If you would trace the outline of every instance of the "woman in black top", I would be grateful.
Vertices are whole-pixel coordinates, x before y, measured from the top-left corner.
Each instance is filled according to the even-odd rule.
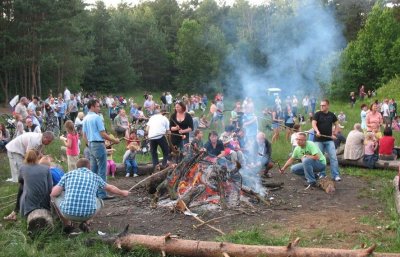
[[[186,105],[182,102],[175,102],[175,112],[171,115],[170,120],[170,129],[172,133],[171,140],[172,144],[182,150],[183,149],[183,145],[189,143],[189,134],[193,129],[193,120],[190,114],[186,112]]]

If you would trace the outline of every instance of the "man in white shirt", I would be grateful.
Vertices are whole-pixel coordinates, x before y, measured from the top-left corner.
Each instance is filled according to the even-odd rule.
[[[67,89],[69,88],[65,88],[64,94],[64,98],[65,102],[69,101],[70,99],[71,92]]]
[[[169,148],[167,140],[166,135],[169,130],[169,120],[164,116],[160,113],[160,109],[158,108],[154,111],[154,115],[152,115],[147,124],[148,138],[150,142],[150,147],[152,159],[154,169],[159,163],[157,149],[158,146],[160,146],[162,151],[163,157],[162,164],[162,168],[166,167],[169,153]]]
[[[42,134],[40,134],[33,132],[28,132],[18,136],[7,144],[6,147],[10,165],[11,173],[12,178],[6,181],[11,181],[17,183],[19,175],[19,170],[22,164],[23,164],[24,156],[27,151],[32,149],[37,151],[41,154],[44,147],[52,142],[54,138],[54,133],[47,131]]]
[[[167,92],[165,96],[167,104],[167,111],[170,112],[171,112],[171,107],[173,98],[172,100],[172,96],[170,92]]]

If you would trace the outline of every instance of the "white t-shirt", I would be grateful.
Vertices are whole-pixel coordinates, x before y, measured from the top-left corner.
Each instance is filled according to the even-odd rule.
[[[389,107],[387,103],[383,103],[381,108],[383,113],[383,117],[388,117],[389,115]]]
[[[148,134],[149,139],[159,139],[166,134],[166,133],[169,129],[169,120],[164,116],[160,114],[156,114],[152,116],[151,117],[148,122],[147,125],[149,127]]]
[[[71,95],[70,91],[66,88],[64,92],[64,99],[65,101],[70,100],[70,95]]]
[[[170,104],[168,105],[172,104],[172,95],[170,94],[168,94],[165,96],[167,104]]]
[[[34,150],[41,151],[43,147],[42,142],[42,134],[40,134],[33,132],[28,132],[16,137],[6,145],[7,151],[20,154],[25,156],[26,151],[33,149]]]

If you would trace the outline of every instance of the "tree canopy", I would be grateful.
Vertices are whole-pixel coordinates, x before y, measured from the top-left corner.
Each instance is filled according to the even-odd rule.
[[[124,92],[136,88],[144,88],[148,90],[174,90],[205,92],[216,89],[230,91],[232,86],[240,87],[246,84],[287,86],[293,89],[307,91],[305,84],[320,84],[323,91],[343,95],[357,84],[363,83],[373,87],[377,87],[393,78],[398,72],[400,41],[399,11],[396,5],[391,8],[385,7],[383,2],[371,0],[273,0],[264,5],[251,6],[246,0],[236,0],[231,7],[214,0],[189,0],[180,4],[175,0],[164,0],[146,1],[134,6],[122,3],[115,7],[106,7],[102,1],[98,1],[95,6],[87,6],[83,0],[5,0],[0,2],[0,83],[3,93],[0,100],[10,99],[14,94],[46,96],[50,90],[60,92],[66,87],[74,91]],[[332,67],[336,67],[333,80],[324,78]]]

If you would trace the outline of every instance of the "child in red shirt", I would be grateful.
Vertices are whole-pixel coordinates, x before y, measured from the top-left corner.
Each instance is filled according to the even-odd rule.
[[[395,139],[392,135],[392,130],[390,127],[386,127],[383,134],[385,135],[383,137],[379,139],[379,159],[384,160],[394,160],[397,158],[397,154],[394,154],[393,152]]]

